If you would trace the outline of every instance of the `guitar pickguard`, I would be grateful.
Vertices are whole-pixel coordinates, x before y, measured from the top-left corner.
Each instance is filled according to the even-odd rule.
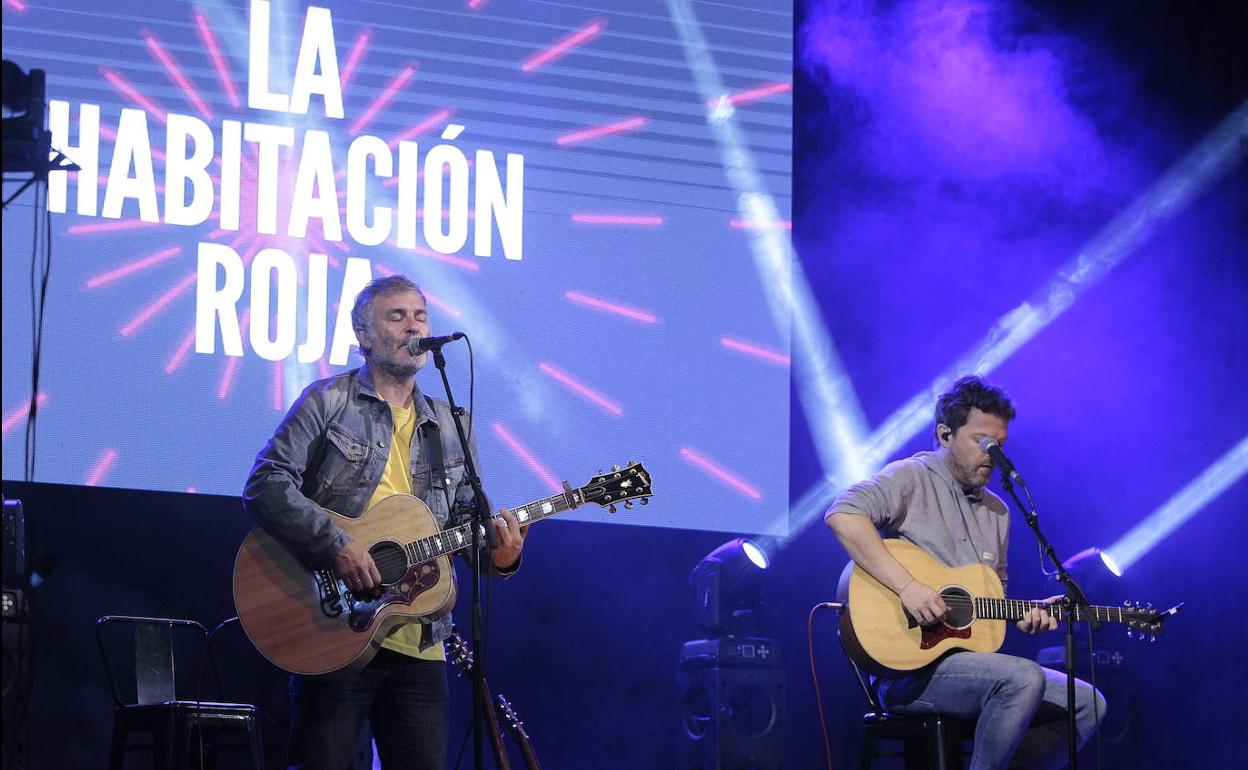
[[[956,638],[966,639],[971,637],[971,628],[956,629],[942,623],[933,625],[922,627],[920,649],[926,650],[934,647],[945,639]]]
[[[374,620],[379,612],[387,606],[398,603],[409,604],[422,594],[435,586],[441,574],[436,560],[411,567],[401,580],[388,586],[379,597],[365,601],[357,599],[351,603],[348,625],[352,631],[372,633]]]

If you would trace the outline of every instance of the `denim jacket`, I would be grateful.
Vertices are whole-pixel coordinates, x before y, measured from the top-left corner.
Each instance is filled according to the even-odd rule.
[[[332,569],[339,551],[350,539],[320,508],[325,508],[348,517],[362,516],[385,468],[393,433],[393,420],[389,404],[375,391],[367,365],[308,385],[285,416],[272,437],[259,454],[243,491],[243,507],[257,524],[286,544],[310,569]],[[424,398],[417,385],[412,395],[418,414],[409,455],[413,494],[428,506],[440,528],[462,523],[473,500],[472,488],[465,478],[464,451],[454,427],[449,405],[441,400]],[[438,439],[442,447],[444,475],[436,478],[423,442]],[[430,642],[440,642],[451,634],[450,614],[434,622]],[[475,439],[470,435],[469,442],[474,464],[477,457]],[[503,575],[486,559],[492,573]]]

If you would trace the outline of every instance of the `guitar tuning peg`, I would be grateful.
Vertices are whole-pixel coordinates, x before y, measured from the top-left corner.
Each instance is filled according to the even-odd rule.
[[[617,508],[615,504],[611,504],[608,509],[610,513],[615,513],[617,512]]]
[[[620,466],[617,464],[612,466],[613,473],[614,472],[618,472],[621,470]]]
[[[644,506],[644,505],[648,505],[649,499],[648,497],[644,497],[640,498],[640,504]]]
[[[634,506],[633,502],[631,500],[624,502],[624,507],[627,509],[632,509]]]
[[[1153,609],[1153,605],[1151,602],[1147,602],[1145,606],[1147,610],[1151,610]]]
[[[1152,635],[1149,640],[1151,642],[1155,642],[1157,641],[1157,637],[1154,635]]]
[[[1127,630],[1126,635],[1128,639],[1134,639],[1135,637],[1134,632],[1130,630]]]

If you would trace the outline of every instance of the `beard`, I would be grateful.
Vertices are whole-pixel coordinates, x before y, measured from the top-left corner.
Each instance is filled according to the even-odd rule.
[[[966,491],[978,491],[986,487],[991,477],[993,470],[991,466],[984,467],[978,464],[965,466],[961,463],[951,454],[948,461],[948,466],[956,482]]]
[[[403,379],[413,377],[423,366],[427,359],[427,354],[413,357],[406,350],[406,345],[401,345],[399,339],[383,335],[377,340],[377,344],[369,351],[369,357],[374,368],[395,379]]]
[[[375,368],[396,379],[402,379],[413,377],[423,366],[423,358],[417,358],[406,361],[397,360],[391,357],[383,358],[374,358]]]

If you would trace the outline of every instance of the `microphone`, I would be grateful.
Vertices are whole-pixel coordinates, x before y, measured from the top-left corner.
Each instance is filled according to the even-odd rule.
[[[993,459],[1000,468],[1002,473],[1012,481],[1023,485],[1022,479],[1010,460],[1006,457],[997,441],[985,435],[978,443],[979,448]]]
[[[443,335],[427,337],[415,336],[410,339],[407,345],[408,351],[414,356],[422,353],[439,349],[446,344],[465,337],[463,332],[457,331],[447,335]]]

